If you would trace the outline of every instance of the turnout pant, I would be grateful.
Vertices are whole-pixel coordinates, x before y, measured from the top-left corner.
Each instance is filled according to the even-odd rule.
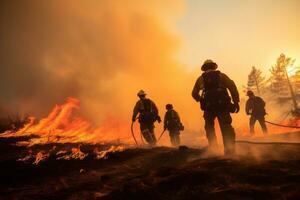
[[[217,117],[219,123],[223,139],[224,149],[225,154],[234,154],[235,152],[235,133],[234,129],[231,124],[232,123],[232,119],[229,112],[228,111],[218,112],[214,112],[206,111],[204,112],[205,126],[206,134],[209,144],[210,147],[214,147],[217,146],[216,136],[215,132],[214,121]]]
[[[147,143],[153,146],[156,144],[156,138],[154,132],[154,124],[140,123],[140,128],[142,136],[144,137]]]
[[[180,144],[180,138],[179,134],[180,136],[180,131],[178,130],[169,130],[169,134],[171,143],[173,146],[179,146]]]
[[[263,116],[251,116],[250,119],[250,133],[253,134],[254,134],[255,130],[254,132],[254,126],[257,120],[259,121],[261,127],[264,134],[267,134],[268,130],[267,132],[267,129],[265,121],[265,117]]]

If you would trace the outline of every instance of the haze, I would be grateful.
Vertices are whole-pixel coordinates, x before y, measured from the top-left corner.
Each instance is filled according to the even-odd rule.
[[[172,103],[181,115],[187,128],[192,131],[202,129],[201,113],[198,104],[193,101],[191,93],[194,82],[201,72],[199,67],[205,59],[214,59],[219,65],[221,70],[228,74],[236,83],[240,89],[245,84],[252,65],[261,68],[266,74],[281,52],[300,60],[300,16],[299,12],[300,2],[296,0],[281,1],[277,0],[252,1],[224,0],[201,1],[191,0],[142,1],[138,0],[75,0],[54,0],[50,1],[36,0],[2,0],[0,8],[0,64],[1,68],[0,79],[1,98],[0,102],[1,114],[20,112],[41,117],[45,116],[56,103],[63,103],[68,96],[78,98],[81,102],[82,114],[97,124],[108,118],[113,118],[126,126],[130,123],[132,108],[137,99],[136,94],[139,89],[144,89],[157,104],[163,116],[165,103]]]

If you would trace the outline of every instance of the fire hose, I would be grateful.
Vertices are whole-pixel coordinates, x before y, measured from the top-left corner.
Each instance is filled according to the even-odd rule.
[[[136,146],[138,146],[138,143],[135,137],[133,129],[134,122],[132,122],[131,125],[131,130],[132,136],[135,142]]]
[[[138,146],[139,146],[135,136],[133,128],[134,122],[132,122],[131,125],[131,133],[137,147]],[[160,135],[157,141],[158,143],[165,132],[165,128]],[[144,142],[142,134],[141,135],[141,140],[144,145],[146,143]]]
[[[276,126],[290,128],[295,128],[300,129],[300,126],[293,126],[283,125],[275,123],[268,121],[265,120],[266,123]]]
[[[135,136],[133,128],[134,122],[132,122],[131,125],[131,130],[132,136],[135,142],[136,146],[139,146]],[[142,134],[140,134],[142,144],[145,144]]]
[[[165,132],[166,129],[164,129],[160,135],[157,141],[157,143],[158,143]]]
[[[291,128],[295,128],[300,129],[300,126],[292,126],[279,124],[265,120],[266,123],[276,126],[280,127]],[[133,126],[134,122],[132,122],[131,125],[131,132],[136,145],[138,146],[138,143],[135,137],[134,131],[133,130]],[[159,142],[165,132],[166,129],[164,129],[160,135],[157,141],[157,143]],[[142,134],[141,135],[141,140],[144,145],[144,142]]]

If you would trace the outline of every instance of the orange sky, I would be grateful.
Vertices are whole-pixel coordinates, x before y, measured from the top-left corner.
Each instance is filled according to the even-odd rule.
[[[271,65],[275,63],[277,57],[282,53],[300,60],[300,11],[300,0],[288,0],[284,1],[280,0],[241,0],[213,0],[207,1],[187,0],[186,5],[185,14],[177,24],[178,32],[181,38],[180,59],[182,63],[186,65],[186,68],[196,68],[207,58],[215,59],[220,65],[222,70],[230,74],[232,78],[241,84],[246,82],[247,75],[252,65],[259,67],[267,74]],[[296,64],[300,64],[299,60]]]

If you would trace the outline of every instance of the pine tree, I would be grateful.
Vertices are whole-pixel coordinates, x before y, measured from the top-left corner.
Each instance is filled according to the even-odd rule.
[[[271,83],[271,88],[274,93],[282,97],[286,97],[289,96],[293,99],[294,108],[297,109],[297,103],[295,97],[294,90],[288,74],[287,68],[293,65],[293,64],[295,60],[291,60],[293,59],[289,57],[287,57],[283,54],[281,54],[277,60],[276,64],[272,67],[270,71],[271,73],[271,79],[270,77]]]
[[[256,69],[253,65],[252,70],[248,76],[248,80],[247,87],[248,90],[256,91],[259,96],[261,93],[261,88],[264,87],[264,83],[265,77],[262,76],[262,71],[258,69]]]

